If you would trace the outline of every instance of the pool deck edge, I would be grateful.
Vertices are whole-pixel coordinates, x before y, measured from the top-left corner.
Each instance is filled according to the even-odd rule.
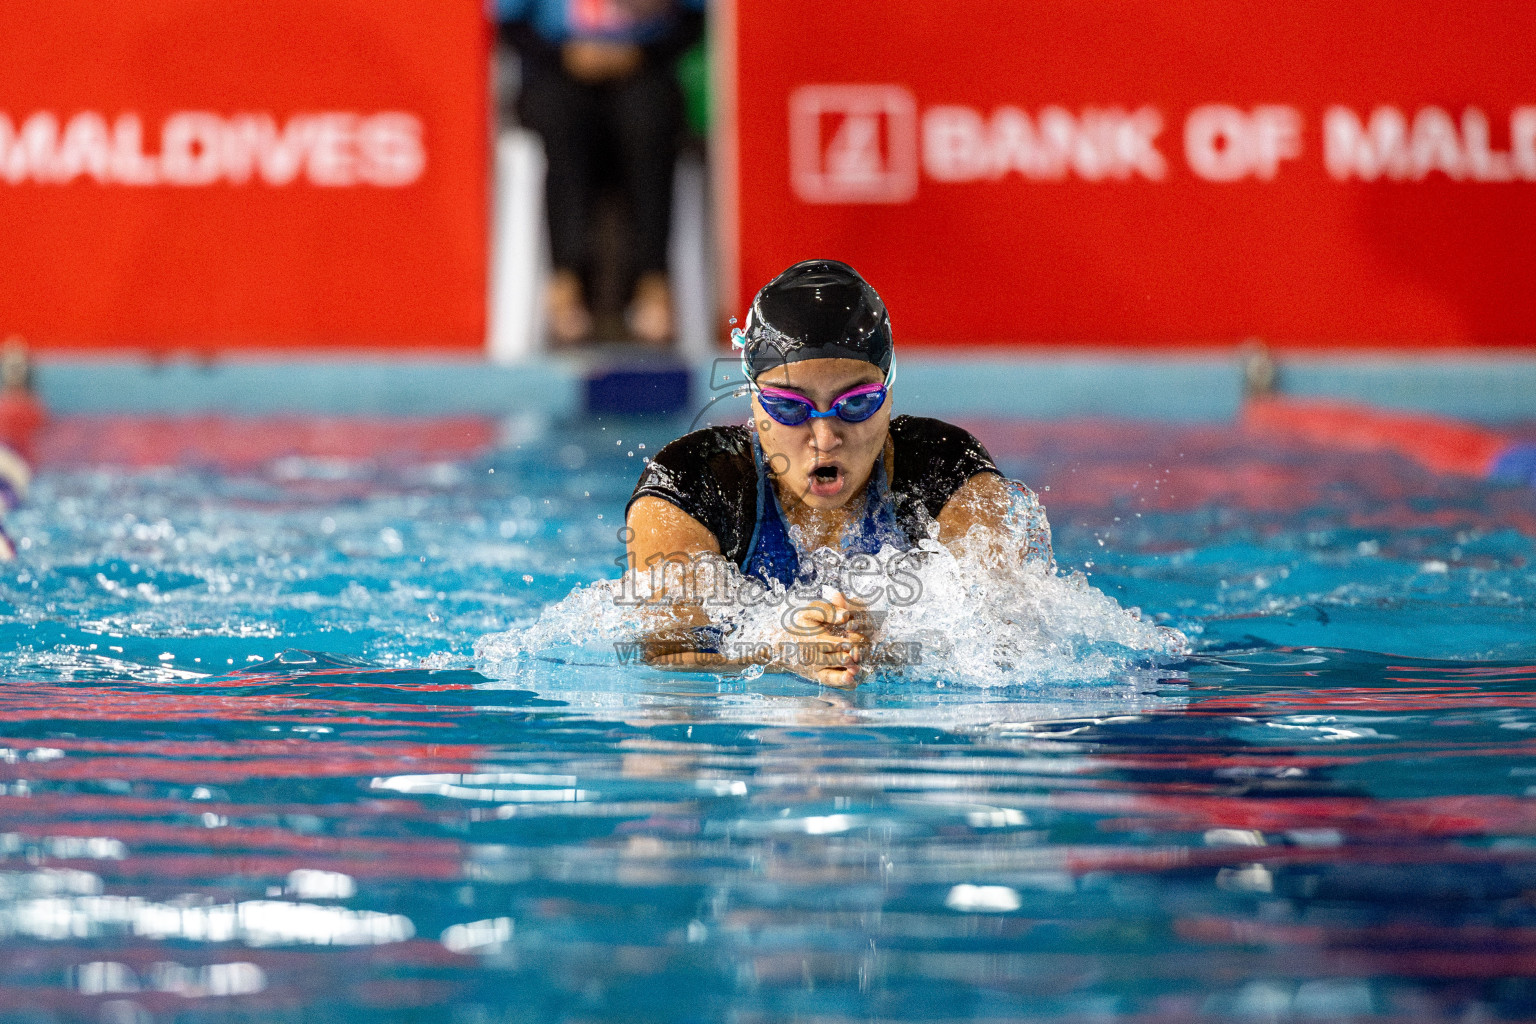
[[[601,353],[501,365],[474,360],[357,358],[185,360],[152,361],[134,358],[41,358],[37,370],[38,391],[51,411],[59,415],[315,415],[358,416],[539,415],[559,419],[583,415],[590,378],[616,369],[688,370],[694,407],[740,383],[729,357],[693,365]],[[903,411],[922,415],[1045,419],[1099,417],[1176,422],[1228,422],[1235,418],[1242,401],[1242,371],[1235,356],[1202,353],[1149,356],[1075,351],[1068,353],[948,356],[925,354],[902,357],[897,386]],[[1536,355],[1438,354],[1294,356],[1279,362],[1279,387],[1288,396],[1353,402],[1487,423],[1536,420]]]

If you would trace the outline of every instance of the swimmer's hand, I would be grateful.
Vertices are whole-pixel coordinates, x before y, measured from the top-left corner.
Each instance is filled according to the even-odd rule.
[[[799,607],[792,617],[791,635],[780,649],[794,654],[776,662],[772,667],[798,674],[823,686],[849,690],[856,688],[869,674],[868,659],[870,643],[865,634],[859,631],[863,617],[861,608],[851,605],[844,594],[825,588],[822,598]]]

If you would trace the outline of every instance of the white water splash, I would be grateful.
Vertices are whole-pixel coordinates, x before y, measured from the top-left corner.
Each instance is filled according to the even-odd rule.
[[[655,581],[645,572],[576,588],[564,599],[544,609],[534,624],[481,638],[474,649],[481,669],[495,676],[516,676],[521,663],[553,652],[580,653],[582,661],[621,662],[616,652],[654,633],[668,621],[665,611],[645,602],[655,592],[690,595],[697,619],[717,629],[722,651],[795,640],[793,610],[833,589],[861,598],[875,624],[876,658],[886,657],[882,671],[916,681],[982,687],[1111,680],[1188,652],[1184,634],[1155,624],[1093,587],[1082,573],[1060,574],[1051,555],[1049,527],[1034,494],[1020,485],[1007,520],[1010,534],[1002,539],[977,527],[968,537],[947,546],[929,538],[907,553],[888,546],[875,556],[845,558],[823,548],[802,561],[814,567],[809,580],[790,588],[763,585],[721,560],[693,561],[689,578],[673,563]]]

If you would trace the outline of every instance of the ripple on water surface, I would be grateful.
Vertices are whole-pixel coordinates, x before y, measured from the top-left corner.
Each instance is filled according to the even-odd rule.
[[[977,688],[962,679],[882,679],[847,695],[786,679],[673,675],[549,650],[505,672],[472,656],[476,638],[530,624],[573,587],[613,575],[614,527],[635,473],[630,444],[666,438],[581,427],[535,446],[434,465],[282,462],[233,472],[64,469],[45,474],[16,531],[34,542],[0,580],[7,678],[0,700],[0,1019],[17,1021],[900,1019],[1498,1019],[1536,1016],[1536,765],[1529,493],[1413,475],[1412,467],[1232,446],[1196,431],[1126,432],[1108,460],[1094,431],[1040,427],[1001,447],[1009,469],[1035,483],[1052,515],[1059,561],[1121,604],[1193,637],[1193,655]],[[1292,504],[1234,500],[1263,483]]]

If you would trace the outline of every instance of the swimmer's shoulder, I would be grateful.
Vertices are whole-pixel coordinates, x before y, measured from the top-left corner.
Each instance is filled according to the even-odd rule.
[[[644,467],[628,505],[643,497],[658,497],[693,517],[714,535],[724,555],[737,561],[737,551],[749,538],[755,520],[757,479],[748,426],[717,426],[693,431],[665,445]]]
[[[899,462],[904,454],[908,456],[909,463],[934,463],[953,464],[960,468],[971,468],[967,476],[980,472],[998,472],[995,462],[983,443],[973,434],[960,426],[935,418],[902,415],[891,418],[890,433]],[[913,470],[921,468],[914,464]]]
[[[641,484],[653,473],[693,474],[702,469],[718,472],[750,471],[754,468],[749,427],[732,425],[708,427],[693,431],[668,443],[651,458],[641,476]]]
[[[979,474],[1002,474],[992,457],[980,440],[963,428],[939,419],[903,415],[891,418],[890,433],[894,449],[894,469],[892,488],[897,494],[920,502],[929,516],[936,518],[947,502],[968,480]]]

